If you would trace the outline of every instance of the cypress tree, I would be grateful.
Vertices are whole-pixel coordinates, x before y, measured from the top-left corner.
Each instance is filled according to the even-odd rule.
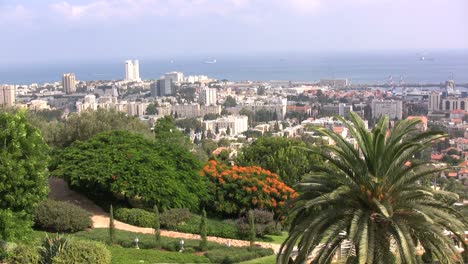
[[[255,244],[256,232],[255,223],[255,219],[253,210],[250,210],[248,216],[250,232],[249,238],[250,240],[250,247],[253,248],[254,248]]]
[[[161,241],[160,224],[160,215],[159,210],[157,205],[155,205],[154,208],[155,217],[154,221],[155,237],[155,244],[157,249],[160,249],[161,247]]]
[[[112,244],[110,245],[115,244],[115,227],[114,222],[113,207],[114,206],[110,205],[110,212],[109,229],[109,243]]]
[[[207,216],[206,218],[206,213],[205,209],[203,209],[202,218],[201,217],[200,228],[200,234],[201,238],[200,245],[199,244],[200,251],[206,251],[207,249],[207,231],[206,222]]]

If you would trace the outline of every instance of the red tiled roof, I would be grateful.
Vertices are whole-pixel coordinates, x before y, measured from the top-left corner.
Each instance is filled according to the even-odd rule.
[[[457,172],[449,172],[448,175],[450,177],[457,177],[458,176]]]
[[[441,154],[431,154],[431,159],[437,161],[441,160],[443,157],[443,155]]]

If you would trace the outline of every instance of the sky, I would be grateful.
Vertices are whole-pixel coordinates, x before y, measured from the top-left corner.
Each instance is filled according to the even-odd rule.
[[[419,51],[455,49],[468,49],[468,0],[462,0],[74,0],[0,0],[0,63],[17,63],[41,61],[96,60],[110,58],[167,58],[173,56],[213,56],[217,54],[258,54],[279,52],[294,53],[308,52],[312,53],[357,51],[361,52],[385,50],[415,50]]]

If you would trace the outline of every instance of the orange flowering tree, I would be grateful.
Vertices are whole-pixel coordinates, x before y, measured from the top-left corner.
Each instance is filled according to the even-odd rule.
[[[211,183],[209,190],[212,196],[212,200],[206,205],[216,212],[231,216],[236,216],[240,213],[252,209],[262,209],[274,212],[276,219],[284,219],[287,209],[287,201],[298,196],[298,193],[281,181],[278,175],[260,167],[256,166],[241,167],[239,166],[229,166],[223,163],[220,163],[214,160],[210,160],[208,164],[202,169],[201,173],[202,177],[207,177]]]

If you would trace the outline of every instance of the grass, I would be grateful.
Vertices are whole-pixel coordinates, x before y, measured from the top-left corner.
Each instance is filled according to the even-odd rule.
[[[203,256],[199,256],[195,255],[176,252],[170,252],[160,251],[148,249],[141,249],[125,248],[117,246],[107,247],[110,249],[112,256],[112,264],[129,264],[152,263],[208,263],[211,261],[209,259]]]
[[[283,234],[279,236],[273,235],[266,235],[265,238],[260,240],[261,241],[276,244],[281,244],[285,241],[288,236],[288,232],[283,231],[282,233]]]
[[[161,242],[162,250],[155,250],[155,240],[154,235],[150,234],[135,233],[126,231],[116,230],[116,245],[107,245],[107,248],[111,251],[113,264],[152,263],[220,263],[229,260],[228,263],[238,263],[244,260],[254,259],[259,257],[273,254],[272,249],[257,249],[252,251],[247,247],[228,247],[219,243],[208,242],[208,248],[206,252],[197,252],[200,240],[196,240],[184,239],[184,248],[187,250],[183,253],[178,253],[180,238],[161,237]],[[109,238],[108,229],[100,228],[84,231],[68,235],[71,239],[78,239],[98,241],[107,243]],[[47,232],[40,231],[36,231],[29,237],[29,243],[39,245]],[[134,240],[138,236],[140,249],[135,249]]]
[[[270,255],[272,256],[268,256],[251,260],[239,263],[242,264],[271,264],[276,263],[276,255]]]

